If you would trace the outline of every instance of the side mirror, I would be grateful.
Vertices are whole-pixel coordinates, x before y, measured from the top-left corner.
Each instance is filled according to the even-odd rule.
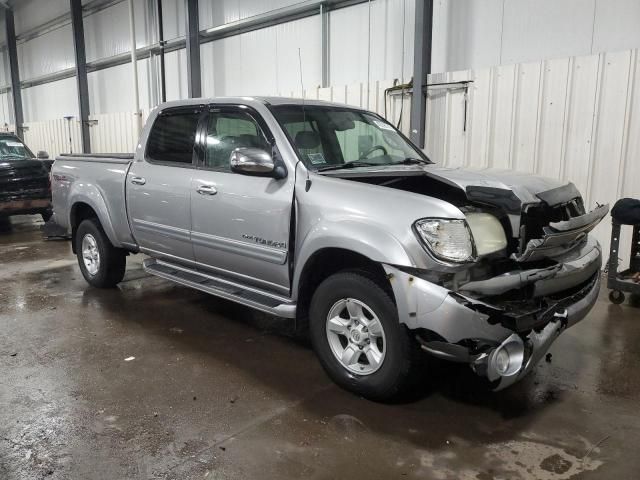
[[[49,159],[49,154],[45,151],[41,151],[38,151],[36,157],[38,158],[36,159],[44,160]]]
[[[242,174],[256,176],[262,176],[278,178],[284,178],[286,175],[286,170],[281,166],[276,166],[272,155],[263,149],[255,148],[241,147],[233,150],[230,155],[230,163],[231,171]]]

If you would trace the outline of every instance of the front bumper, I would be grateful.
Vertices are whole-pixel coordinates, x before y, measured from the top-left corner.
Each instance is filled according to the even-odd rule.
[[[600,286],[601,251],[598,242],[590,238],[583,246],[567,255],[555,270],[554,274],[541,277],[531,285],[535,296],[545,297],[539,309],[513,312],[496,305],[489,304],[447,289],[389,265],[384,265],[393,289],[400,319],[410,329],[415,330],[423,349],[435,356],[452,361],[468,363],[476,373],[494,382],[498,390],[513,384],[528,373],[546,353],[551,345],[564,329],[568,328],[584,318],[596,302]],[[510,367],[500,373],[496,363],[499,349],[510,349],[512,353]]]

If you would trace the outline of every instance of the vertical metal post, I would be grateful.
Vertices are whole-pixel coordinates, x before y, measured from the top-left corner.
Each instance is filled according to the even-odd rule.
[[[411,102],[410,129],[410,138],[419,148],[424,148],[425,142],[426,100],[426,89],[427,77],[431,69],[433,14],[433,0],[416,0],[415,11],[414,54],[413,83],[413,90]]]
[[[77,86],[82,148],[83,153],[91,153],[89,118],[90,111],[88,87],[84,33],[82,7],[81,0],[70,0],[71,18],[72,24],[75,58]]]
[[[185,0],[186,24],[186,42],[187,64],[188,86],[188,97],[191,98],[201,97],[201,76],[200,53],[199,23],[198,4],[198,0]]]
[[[330,60],[329,53],[330,55],[329,28],[329,12],[327,8],[324,4],[320,4],[321,32],[321,84],[323,88],[330,87]]]
[[[5,17],[8,53],[9,58],[10,74],[14,119],[16,134],[23,139],[23,125],[24,121],[19,72],[17,50],[15,29],[14,16],[13,11],[9,9],[5,9]]]
[[[163,23],[162,0],[157,0],[157,10],[158,36],[158,40],[160,47],[160,52],[159,56],[160,60],[160,92],[161,102],[166,102],[166,85],[165,62],[165,49],[164,32]]]
[[[128,0],[129,14],[130,32],[131,52],[132,74],[134,98],[134,109],[136,133],[136,137],[139,136],[141,128],[141,117],[139,97],[138,77],[136,43],[135,24],[134,5],[133,0]]]

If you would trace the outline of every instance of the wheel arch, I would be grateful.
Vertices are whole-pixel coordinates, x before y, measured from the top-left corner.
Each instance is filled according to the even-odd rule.
[[[298,274],[296,294],[297,304],[296,319],[298,330],[305,331],[308,324],[309,305],[314,292],[321,282],[333,274],[348,270],[357,271],[374,281],[387,291],[391,298],[395,302],[394,294],[382,264],[373,260],[367,256],[350,249],[339,247],[325,247],[315,252],[308,258]]]
[[[94,203],[85,199],[78,199],[72,203],[69,213],[69,224],[71,228],[72,236],[72,249],[73,253],[76,253],[76,247],[75,236],[79,225],[86,219],[95,219],[106,234],[111,244],[115,246],[115,233],[108,216],[104,213],[100,213],[100,207],[96,207]]]

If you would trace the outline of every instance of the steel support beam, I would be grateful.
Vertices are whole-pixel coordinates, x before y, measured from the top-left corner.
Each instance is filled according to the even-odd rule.
[[[330,33],[329,24],[329,12],[324,4],[320,4],[321,39],[321,86],[324,88],[329,87],[330,81],[330,41],[329,37]]]
[[[431,70],[433,11],[433,0],[416,0],[415,11],[414,54],[413,83],[413,91],[411,101],[410,128],[410,139],[422,149],[425,145],[425,136],[427,77]]]
[[[70,0],[71,21],[72,27],[75,57],[75,72],[77,83],[78,100],[81,130],[82,153],[91,153],[89,118],[90,111],[85,47],[82,4],[82,0]]]
[[[188,98],[196,98],[202,96],[201,89],[200,41],[198,5],[198,0],[185,0],[186,34],[187,73],[188,93]]]
[[[6,31],[9,62],[11,86],[13,110],[16,133],[20,138],[23,138],[23,125],[24,121],[23,110],[19,72],[14,17],[13,10],[5,9],[5,15]]]
[[[166,84],[165,61],[165,47],[164,34],[163,21],[162,0],[157,0],[156,6],[158,35],[158,41],[160,49],[159,55],[160,65],[160,96],[161,102],[166,102]]]

